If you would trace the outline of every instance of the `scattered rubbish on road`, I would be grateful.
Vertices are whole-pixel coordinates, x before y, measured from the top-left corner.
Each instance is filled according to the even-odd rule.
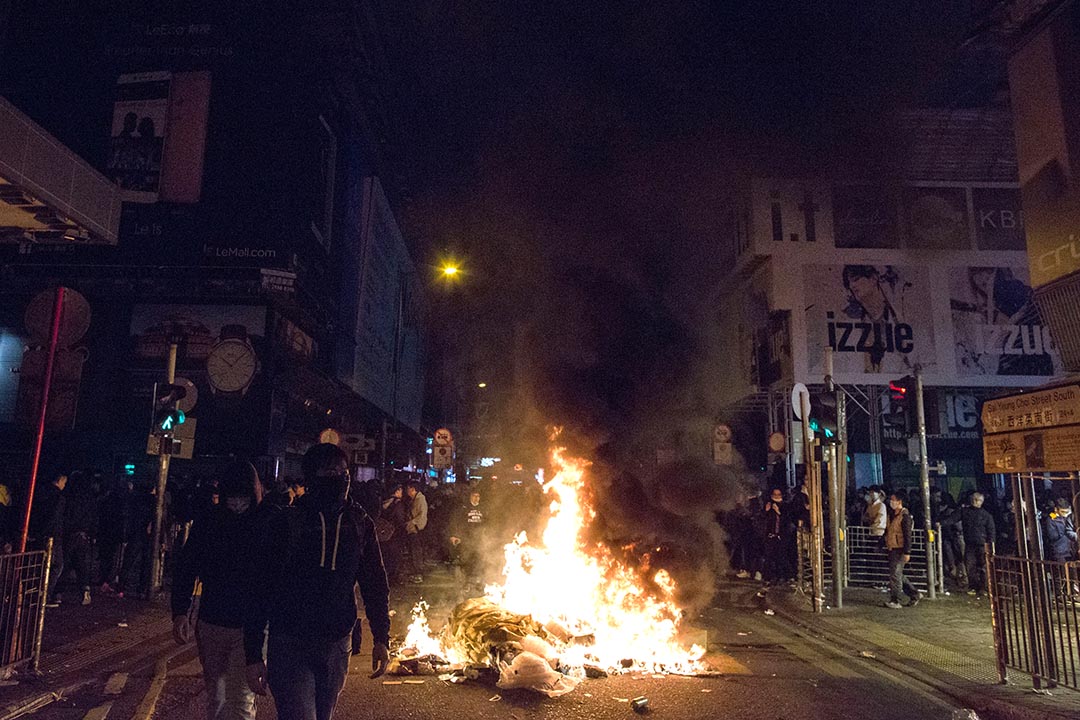
[[[775,611],[771,609],[765,609],[764,614],[769,616],[773,616],[775,615]]]
[[[956,709],[951,716],[951,720],[979,720],[979,718],[973,709]]]
[[[129,675],[126,673],[118,672],[111,675],[105,685],[103,693],[110,696],[120,695],[126,685]]]
[[[737,632],[738,636],[748,636],[753,633],[747,632]]]
[[[630,700],[629,698],[625,698],[613,697],[614,700],[618,702],[624,703],[628,703]]]
[[[860,656],[866,658],[874,659],[876,656],[874,652],[864,650],[860,652]]]
[[[384,685],[402,685],[404,681],[396,680],[385,680],[381,683]]]
[[[404,684],[411,685],[418,685],[426,683],[421,679],[408,679],[403,681]]]
[[[502,699],[501,695],[496,694],[489,698],[487,702],[498,702],[502,700]]]
[[[668,676],[661,674],[653,674],[651,677],[654,679],[664,679]]]
[[[639,696],[630,700],[630,705],[633,710],[638,713],[645,713],[649,708],[649,699],[645,696]]]
[[[129,624],[126,622],[121,622],[117,624],[118,629],[119,628],[128,628]]]
[[[593,679],[600,679],[608,677],[608,673],[603,669],[598,666],[585,663],[584,668],[586,678]]]
[[[701,689],[700,692],[703,693],[711,693],[712,691],[713,690],[709,689],[705,688],[707,689]]]

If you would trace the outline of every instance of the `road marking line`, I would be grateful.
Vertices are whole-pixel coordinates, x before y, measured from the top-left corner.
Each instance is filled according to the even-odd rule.
[[[84,720],[106,720],[106,719],[114,702],[110,701],[108,702],[93,708],[87,712],[83,719]]]
[[[127,682],[129,675],[124,672],[118,672],[112,674],[109,678],[104,689],[104,694],[112,696],[121,694]]]

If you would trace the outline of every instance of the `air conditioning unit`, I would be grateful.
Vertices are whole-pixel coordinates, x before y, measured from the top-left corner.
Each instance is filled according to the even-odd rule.
[[[1064,367],[1067,372],[1080,372],[1080,271],[1038,288],[1035,292],[1036,301],[1043,319],[1048,325],[1061,356]]]

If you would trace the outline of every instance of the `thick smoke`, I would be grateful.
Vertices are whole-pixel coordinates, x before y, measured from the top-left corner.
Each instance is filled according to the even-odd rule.
[[[919,28],[948,26],[892,3],[859,4],[846,10],[763,10],[759,3],[686,4],[614,11],[604,4],[564,3],[525,17],[510,4],[465,3],[449,6],[405,2],[393,4],[399,24],[397,59],[415,73],[418,128],[416,192],[408,214],[410,232],[431,239],[434,254],[449,250],[467,261],[466,285],[453,300],[432,299],[442,315],[452,314],[453,351],[460,355],[455,393],[464,397],[477,372],[498,380],[488,430],[499,455],[537,462],[546,455],[548,428],[560,424],[572,452],[592,460],[590,488],[598,515],[590,538],[669,567],[681,587],[695,589],[692,605],[704,602],[728,555],[716,514],[740,501],[757,480],[743,467],[719,468],[711,464],[711,429],[723,418],[714,370],[743,351],[717,336],[721,314],[741,311],[718,302],[730,270],[724,250],[732,234],[729,208],[750,174],[796,175],[852,155],[890,132],[882,118],[914,99],[924,70],[950,38],[923,37]]]

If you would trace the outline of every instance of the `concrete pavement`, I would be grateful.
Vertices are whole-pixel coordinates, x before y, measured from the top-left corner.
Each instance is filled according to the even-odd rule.
[[[881,605],[886,595],[877,589],[846,589],[843,609],[830,608],[820,615],[812,613],[809,597],[786,587],[770,589],[767,605],[785,619],[849,653],[872,655],[874,661],[936,689],[963,705],[977,710],[982,718],[1008,718],[1012,720],[1061,720],[1080,717],[1080,692],[1059,687],[1049,694],[1033,692],[1030,677],[1010,670],[1006,686],[998,683],[989,602],[985,597],[979,599],[963,594],[945,595],[932,602],[924,599],[916,608],[888,609]]]

